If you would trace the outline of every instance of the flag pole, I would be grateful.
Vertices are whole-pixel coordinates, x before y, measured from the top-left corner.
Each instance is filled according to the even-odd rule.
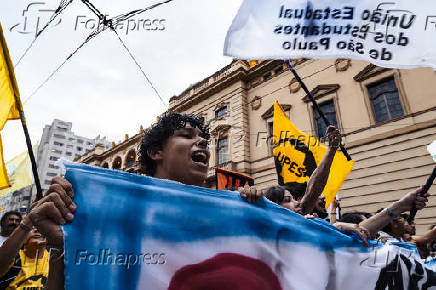
[[[286,60],[287,64],[290,70],[294,75],[297,81],[298,81],[312,103],[314,108],[318,113],[323,120],[327,127],[331,125],[330,123],[321,110],[319,106],[306,86],[296,71],[291,62],[291,60]],[[351,156],[348,153],[344,146],[341,143],[340,148],[340,149],[347,159],[349,161],[351,160]]]
[[[434,168],[431,175],[429,176],[423,189],[420,194],[420,196],[424,196],[428,191],[436,178],[436,167],[434,167]],[[413,222],[417,211],[416,205],[414,204],[410,212],[410,214],[408,218],[408,222],[409,224]]]
[[[31,140],[28,131],[25,117],[21,102],[18,96],[14,93],[15,102],[17,109],[19,112],[20,118],[24,133],[26,141],[26,143],[32,167],[32,171],[37,191],[36,196],[36,200],[38,200],[42,198],[42,190],[37,170],[37,167],[35,159],[32,148]],[[32,196],[30,196],[31,200]]]

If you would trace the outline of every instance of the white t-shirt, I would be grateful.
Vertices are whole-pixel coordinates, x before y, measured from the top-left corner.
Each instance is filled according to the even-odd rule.
[[[4,242],[8,237],[3,237],[5,236],[0,235],[0,245],[1,247]]]
[[[381,231],[379,231],[379,236],[382,237],[386,238],[387,240],[386,244],[387,242],[388,244],[392,242],[404,242],[403,238],[397,239],[394,237],[390,235],[385,232]]]

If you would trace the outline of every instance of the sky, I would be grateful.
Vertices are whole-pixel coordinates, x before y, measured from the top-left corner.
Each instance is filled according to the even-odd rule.
[[[138,133],[140,125],[147,127],[155,121],[157,116],[169,107],[164,105],[139,70],[114,33],[108,30],[101,33],[87,43],[37,92],[32,94],[49,76],[91,33],[97,24],[96,16],[79,0],[74,0],[38,38],[33,46],[15,69],[29,131],[33,145],[41,138],[43,128],[56,118],[73,123],[72,130],[75,134],[89,138],[94,138],[99,135],[117,143],[124,139],[125,134],[132,136]],[[170,98],[183,92],[186,88],[212,74],[231,62],[231,58],[223,56],[223,47],[226,33],[243,0],[175,0],[169,3],[138,15],[119,26],[117,31],[167,105]],[[0,20],[14,65],[35,37],[36,30],[43,27],[59,4],[59,0],[8,0],[1,3]],[[27,149],[20,121],[8,121],[1,133],[5,162]],[[134,10],[147,7],[160,1],[152,0],[90,0],[99,11],[112,17]]]

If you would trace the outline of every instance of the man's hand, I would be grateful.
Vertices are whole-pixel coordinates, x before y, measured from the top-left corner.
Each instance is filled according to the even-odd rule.
[[[263,196],[263,192],[259,190],[258,190],[254,187],[246,185],[247,186],[241,187],[239,187],[238,190],[242,198],[246,200],[247,202],[251,203],[255,203]]]
[[[328,146],[333,149],[337,149],[340,145],[342,141],[341,135],[338,129],[337,129],[333,126],[329,126],[326,131],[326,138],[328,141]]]
[[[74,217],[73,213],[75,212],[77,207],[72,200],[74,196],[74,193],[71,184],[65,179],[58,177],[54,177],[49,188],[42,199],[32,205],[32,209],[29,215],[29,217],[33,224],[47,239],[49,245],[58,248],[63,247],[63,232],[60,226],[72,221]]]
[[[419,210],[425,207],[428,200],[428,198],[429,194],[427,193],[422,197],[420,195],[424,187],[425,186],[421,186],[421,187],[409,193],[397,202],[397,205],[400,212],[398,214],[403,212],[410,211],[412,208],[415,203],[417,209]]]
[[[357,224],[346,223],[340,222],[338,222],[334,224],[336,227],[342,231],[347,234],[351,234],[353,232],[357,234],[362,240],[365,247],[368,247],[369,245],[367,241],[368,237],[370,237],[370,234],[368,230],[364,227]]]

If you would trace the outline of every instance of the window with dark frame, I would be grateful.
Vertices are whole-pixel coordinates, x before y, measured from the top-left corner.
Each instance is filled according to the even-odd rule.
[[[274,71],[274,74],[277,75],[283,72],[284,70],[283,66],[281,66],[277,67]]]
[[[371,104],[373,110],[376,123],[387,121],[404,116],[404,111],[399,98],[399,94],[398,89],[396,85],[394,77],[390,77],[381,81],[371,84],[367,86]]]
[[[272,74],[273,73],[269,72],[264,75],[263,76],[263,81],[266,81],[272,78]]]
[[[227,162],[228,162],[228,138],[226,137],[222,137],[224,138],[220,138],[217,140],[216,153],[217,159],[216,161],[217,165],[221,165]]]
[[[227,114],[227,106],[224,106],[222,107],[215,112],[216,119],[217,118],[221,117]]]
[[[338,128],[338,127],[335,108],[334,101],[330,100],[323,103],[319,104],[319,106],[321,110],[324,114],[327,119],[330,123],[332,125]],[[325,136],[325,134],[327,127],[324,121],[321,117],[317,110],[313,109],[316,126],[317,137],[320,139],[321,138]]]

